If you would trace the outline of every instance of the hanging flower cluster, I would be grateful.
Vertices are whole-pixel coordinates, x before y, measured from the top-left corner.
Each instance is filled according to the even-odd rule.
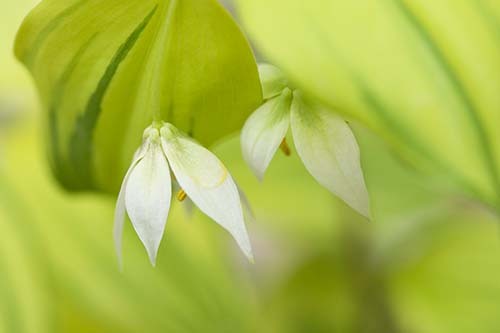
[[[231,233],[248,259],[253,260],[251,246],[246,230],[238,188],[225,167],[216,156],[168,123],[155,123],[144,131],[143,143],[136,153],[122,184],[116,208],[114,234],[118,255],[121,262],[121,244],[125,215],[128,215],[136,232],[147,250],[151,263],[155,265],[157,253],[164,231],[172,198],[172,174],[182,190],[178,197],[182,200],[187,195],[199,209]]]
[[[241,137],[243,156],[257,177],[262,180],[265,172],[278,148],[282,149],[286,155],[290,155],[290,149],[286,141],[286,135],[290,128],[297,152],[309,172],[319,183],[342,199],[353,208],[366,217],[370,216],[369,200],[360,163],[360,154],[356,140],[348,124],[340,117],[324,107],[306,100],[300,91],[290,89],[287,81],[277,67],[266,64],[258,66],[261,79],[265,103],[250,116],[243,129]]]
[[[253,261],[252,251],[244,220],[240,191],[228,171],[216,156],[169,123],[155,122],[144,131],[143,142],[137,151],[123,181],[116,208],[114,233],[117,252],[121,263],[121,245],[124,222],[127,214],[148,253],[151,263],[155,265],[158,249],[164,232],[172,198],[172,183],[181,188],[176,197],[182,201],[186,198],[230,233],[248,258]],[[259,69],[265,103],[249,117],[242,131],[241,140],[244,158],[258,178],[262,180],[265,172],[277,150],[281,148],[285,154],[290,155],[291,151],[286,141],[286,135],[290,128],[296,149],[306,168],[318,182],[366,217],[370,216],[369,201],[361,169],[359,149],[351,129],[344,120],[327,109],[309,101],[297,90],[292,90],[280,71],[271,65],[260,65]]]

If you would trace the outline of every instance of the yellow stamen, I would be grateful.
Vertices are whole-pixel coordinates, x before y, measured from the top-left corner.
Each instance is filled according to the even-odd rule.
[[[286,156],[290,156],[291,154],[291,150],[286,141],[286,138],[284,138],[280,145],[280,148],[285,155]]]
[[[182,202],[186,199],[187,195],[185,191],[181,189],[177,194],[177,200],[181,202]]]

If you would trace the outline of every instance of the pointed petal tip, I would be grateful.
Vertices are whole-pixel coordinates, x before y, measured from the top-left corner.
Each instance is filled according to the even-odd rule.
[[[253,264],[255,263],[255,259],[252,248],[250,244],[248,237],[247,239],[248,243],[247,244],[243,244],[239,242],[238,243],[240,244],[238,244],[241,250],[249,262]],[[234,238],[234,235],[233,236]]]
[[[264,180],[264,172],[262,172],[254,171],[254,174],[259,182],[263,182]]]
[[[118,269],[120,273],[123,273],[123,259],[120,252],[117,251],[116,254],[116,258]]]
[[[329,190],[332,194],[340,199],[352,209],[362,216],[369,222],[373,220],[371,211],[370,206],[368,203],[363,204],[356,200],[357,201],[350,200],[346,200],[348,199],[339,195],[339,194]],[[370,201],[366,201],[364,202],[368,202]]]
[[[366,207],[365,211],[362,211],[361,214],[370,222],[374,221],[373,220],[373,217],[370,207],[368,207],[370,206]]]
[[[153,268],[157,267],[156,266],[157,254],[157,250],[155,251],[156,250],[150,251],[153,249],[147,249],[149,260]]]
[[[156,267],[156,264],[160,245],[162,238],[161,236],[160,238],[156,239],[151,239],[141,240],[146,250],[148,257],[149,260],[152,266],[152,267]]]
[[[266,168],[263,169],[256,165],[255,161],[248,157],[246,157],[244,158],[246,163],[249,167],[251,171],[252,174],[256,177],[259,182],[263,182],[265,174]]]
[[[247,258],[250,264],[254,265],[255,263],[255,259],[253,255],[251,254],[246,256],[248,257]]]
[[[118,262],[118,269],[119,273],[123,274],[124,272],[123,264],[122,262]]]
[[[338,197],[342,200],[349,206],[359,214],[365,218],[367,222],[372,222],[373,220],[370,208],[369,206],[351,205],[353,204],[349,203],[343,199],[344,198]]]
[[[367,222],[373,222],[373,219],[370,213],[368,212],[360,212],[361,215],[365,218]]]
[[[364,185],[364,181],[363,180],[364,189],[363,193],[358,196],[357,200],[349,202],[344,198],[340,196],[339,197],[358,213],[364,217],[369,221],[372,221],[372,214],[370,204],[370,200],[369,196],[367,192],[366,185]],[[334,194],[338,196],[339,195],[334,193]]]
[[[252,174],[256,177],[259,182],[263,182],[264,181],[266,170],[267,172],[267,167],[263,168],[259,166],[254,163],[255,161],[250,160],[246,160],[247,165],[249,166]]]

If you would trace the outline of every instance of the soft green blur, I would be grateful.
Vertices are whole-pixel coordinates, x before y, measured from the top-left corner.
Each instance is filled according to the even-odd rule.
[[[369,223],[320,187],[307,173],[296,155],[276,157],[263,183],[256,181],[242,161],[237,137],[222,143],[216,151],[246,193],[255,213],[255,220],[248,223],[256,256],[256,264],[247,263],[230,236],[214,223],[197,212],[191,219],[181,203],[174,203],[155,269],[151,268],[145,252],[133,230],[127,225],[124,246],[124,273],[118,271],[111,234],[114,197],[66,194],[49,173],[44,115],[39,113],[33,86],[26,72],[12,57],[12,44],[18,25],[35,0],[1,0],[0,8],[0,332],[293,332],[390,333],[394,332],[439,333],[498,332],[500,325],[500,243],[497,217],[463,198],[450,198],[436,191],[438,187],[399,162],[375,136],[359,125],[353,124],[362,149],[363,163],[375,218]]]
[[[494,0],[236,0],[238,12],[249,36],[265,57],[283,70],[294,85],[350,118],[356,119],[385,139],[401,157],[451,191],[474,198],[500,212],[500,132],[497,127],[500,121],[500,1]]]

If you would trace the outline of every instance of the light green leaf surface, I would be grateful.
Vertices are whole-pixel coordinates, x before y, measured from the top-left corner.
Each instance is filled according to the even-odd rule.
[[[19,30],[15,48],[16,56],[28,67],[34,78],[41,97],[42,104],[49,114],[50,153],[55,174],[66,187],[73,190],[95,190],[116,191],[135,150],[140,144],[143,131],[154,119],[168,121],[207,145],[239,129],[250,112],[261,103],[261,92],[256,64],[246,40],[232,19],[215,0],[107,0],[44,0],[30,13]]]
[[[183,211],[185,203],[174,202],[164,241],[160,247],[157,269],[151,269],[143,247],[129,223],[125,225],[124,249],[126,253],[123,273],[119,273],[111,239],[114,200],[93,195],[67,195],[50,178],[39,138],[39,118],[23,120],[33,125],[12,127],[5,142],[3,160],[0,164],[0,263],[2,271],[0,282],[0,332],[243,332],[364,332],[467,333],[471,331],[497,333],[500,290],[497,278],[500,272],[498,227],[494,218],[468,204],[449,202],[427,188],[423,179],[397,164],[381,142],[361,127],[353,126],[362,151],[367,184],[371,191],[375,223],[369,223],[316,182],[307,172],[294,150],[289,158],[277,153],[264,184],[257,181],[238,153],[240,145],[237,138],[219,146],[216,151],[248,194],[258,220],[248,225],[254,240],[256,264],[248,265],[229,236],[199,212],[189,221]],[[386,327],[393,320],[393,327]]]
[[[172,222],[167,233],[168,242],[163,242],[157,269],[151,268],[142,245],[129,224],[125,226],[124,249],[127,253],[123,272],[119,271],[114,252],[111,234],[114,202],[105,196],[85,195],[70,196],[50,179],[39,140],[40,133],[26,128],[16,128],[16,135],[9,137],[9,148],[6,152],[6,163],[0,165],[0,230],[2,237],[0,248],[0,332],[132,332],[220,332],[226,330],[241,332],[253,332],[254,305],[246,299],[252,299],[252,290],[243,277],[235,274],[240,270],[228,263],[228,248],[237,253],[236,246],[227,246],[231,241],[229,236],[220,238],[210,223],[186,223],[180,203],[171,212]]]
[[[489,0],[476,1],[468,0],[389,0],[375,1],[309,0],[238,0],[240,13],[252,39],[267,58],[284,70],[289,78],[303,90],[350,117],[360,120],[392,144],[403,158],[443,183],[499,209],[500,205],[500,132],[497,127],[500,122],[500,2]]]

